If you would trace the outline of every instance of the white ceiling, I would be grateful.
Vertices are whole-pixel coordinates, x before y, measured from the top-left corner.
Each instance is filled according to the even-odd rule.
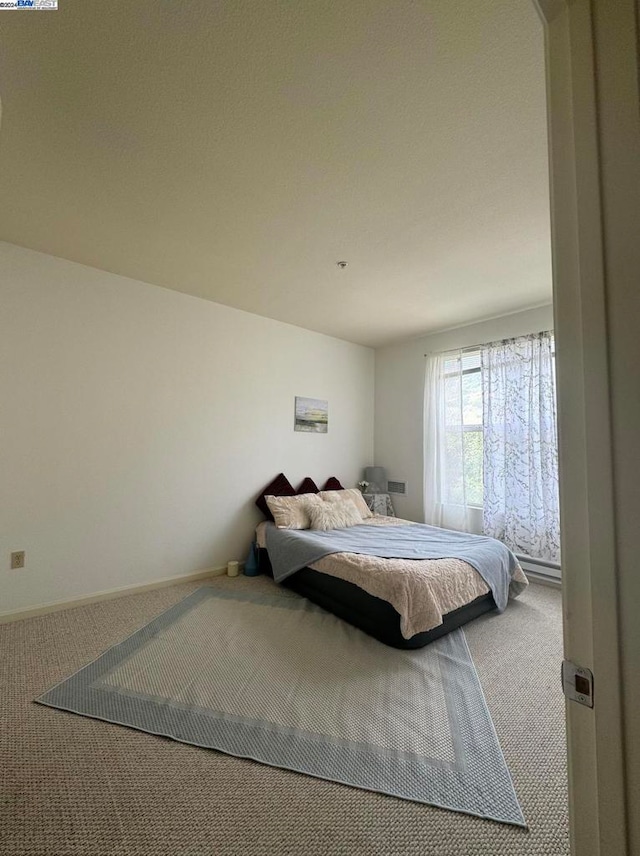
[[[3,108],[0,148],[0,239],[364,344],[381,344],[551,301],[549,216],[542,29],[530,0],[192,0],[188,3],[151,0],[59,0],[59,12],[0,12],[0,93]],[[342,272],[334,263],[344,258],[350,265]]]

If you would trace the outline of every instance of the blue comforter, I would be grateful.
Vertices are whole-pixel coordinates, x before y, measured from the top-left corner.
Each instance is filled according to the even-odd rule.
[[[324,531],[279,529],[273,525],[267,526],[266,541],[275,581],[281,582],[297,571],[332,553],[352,553],[391,558],[419,560],[453,558],[465,561],[478,572],[491,590],[498,610],[502,611],[506,608],[512,579],[518,565],[515,555],[500,542],[492,538],[443,529],[429,525],[413,523],[405,525],[389,526],[357,525],[349,528]],[[514,582],[511,594],[516,595],[524,588],[525,584]]]

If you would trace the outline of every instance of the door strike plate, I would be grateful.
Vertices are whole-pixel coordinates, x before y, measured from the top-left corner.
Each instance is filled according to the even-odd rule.
[[[565,660],[562,664],[562,683],[565,696],[569,699],[589,707],[593,709],[593,674],[589,669],[579,666],[569,661]]]

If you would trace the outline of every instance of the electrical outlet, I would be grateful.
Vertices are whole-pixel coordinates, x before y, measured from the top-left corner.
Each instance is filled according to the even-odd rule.
[[[10,565],[11,569],[23,569],[25,566],[25,551],[16,551],[11,553],[11,560]]]

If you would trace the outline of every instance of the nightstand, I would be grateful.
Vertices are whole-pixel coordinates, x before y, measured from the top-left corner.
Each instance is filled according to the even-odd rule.
[[[389,493],[364,493],[363,497],[370,510],[375,514],[395,517],[395,513]]]

